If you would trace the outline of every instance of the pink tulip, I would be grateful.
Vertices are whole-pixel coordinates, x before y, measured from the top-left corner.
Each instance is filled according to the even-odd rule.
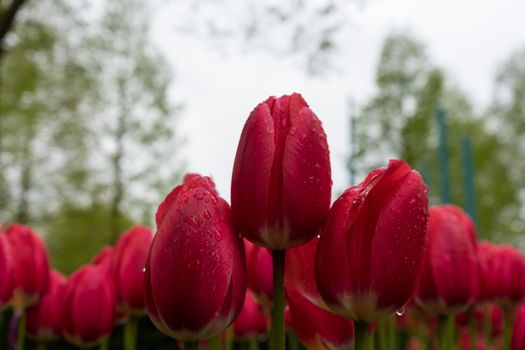
[[[114,283],[105,266],[100,265],[87,265],[82,267],[71,276],[65,288],[63,303],[63,328],[64,336],[72,343],[78,346],[85,347],[92,346],[104,340],[111,332],[114,326],[116,315],[116,292]]]
[[[10,301],[12,297],[13,289],[13,260],[11,252],[11,248],[8,239],[4,233],[0,231],[0,313],[4,308]]]
[[[26,327],[28,335],[39,341],[50,341],[54,340],[60,336],[62,332],[62,313],[66,281],[65,277],[59,271],[52,270],[50,274],[50,278],[48,290],[43,296],[38,304],[27,309],[27,314]]]
[[[35,305],[46,292],[48,287],[49,275],[49,264],[47,250],[41,238],[29,227],[17,224],[13,224],[7,228],[6,234],[10,244],[14,267],[13,283],[14,287],[13,296],[13,306],[18,309],[22,309],[29,306]]]
[[[252,244],[248,240],[244,240],[244,243],[246,255],[247,277],[247,283],[248,287],[253,293],[255,298],[268,310],[270,311],[273,297],[273,272],[272,257],[270,252],[265,248]]]
[[[329,208],[332,186],[329,153],[326,138],[321,123],[299,94],[295,93],[277,98],[271,97],[256,107],[249,117],[243,129],[237,150],[232,178],[231,196],[233,217],[237,228],[247,239],[259,245],[275,250],[287,249],[304,243],[313,237],[322,224]]]
[[[233,228],[228,204],[218,195],[210,178],[192,174],[186,176],[182,185],[176,187],[159,207],[156,215],[157,229],[146,265],[145,288],[147,310],[154,324],[163,332],[172,337],[187,341],[211,338],[223,332],[234,320],[241,310],[246,290],[246,267],[243,242]]]
[[[121,235],[116,245],[113,264],[113,269],[115,281],[117,289],[118,303],[119,310],[125,314],[142,314],[146,312],[144,289],[144,269],[152,240],[153,234],[149,228],[141,226],[135,226],[128,231]]]
[[[241,311],[233,325],[235,338],[239,340],[242,340],[256,337],[267,332],[268,324],[268,318],[259,304],[255,300],[250,291],[249,290],[246,294],[244,303]]]
[[[427,209],[427,189],[419,173],[413,170],[404,161],[392,160],[386,169],[373,170],[361,184],[351,187],[342,194],[333,205],[328,215],[326,223],[322,230],[317,250],[315,271],[318,290],[325,303],[334,311],[342,316],[356,320],[370,321],[394,312],[402,307],[409,301],[415,287],[422,259],[426,239]]]

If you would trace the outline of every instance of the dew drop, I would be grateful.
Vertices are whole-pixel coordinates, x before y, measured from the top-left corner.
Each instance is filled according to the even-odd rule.
[[[222,240],[222,233],[220,231],[216,230],[215,233],[215,239],[218,241]]]
[[[397,316],[403,316],[405,312],[405,310],[403,306],[402,308],[401,308],[395,312]]]
[[[203,217],[206,219],[210,219],[211,217],[211,215],[209,211],[207,210],[206,209],[203,213]]]

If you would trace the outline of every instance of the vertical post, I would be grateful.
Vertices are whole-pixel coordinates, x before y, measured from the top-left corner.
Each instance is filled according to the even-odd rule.
[[[468,136],[464,135],[463,134],[461,142],[464,181],[465,195],[465,208],[466,212],[470,215],[473,220],[475,225],[479,227],[478,222],[476,203],[475,191],[474,178],[474,165],[471,142]]]
[[[355,159],[355,150],[356,146],[355,133],[355,104],[352,98],[348,96],[347,101],[347,106],[349,122],[349,137],[350,153],[347,160],[347,168],[349,172],[350,178],[350,186],[355,184],[356,171],[354,163]]]
[[[449,160],[447,140],[446,115],[444,108],[442,106],[438,105],[436,109],[437,124],[439,133],[439,163],[440,175],[441,195],[443,204],[450,203],[451,201],[450,187],[449,170],[448,162]]]

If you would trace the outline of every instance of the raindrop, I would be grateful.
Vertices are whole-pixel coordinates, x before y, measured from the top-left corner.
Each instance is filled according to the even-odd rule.
[[[222,239],[222,233],[218,230],[216,230],[215,233],[215,238],[218,242],[219,241]]]
[[[397,316],[403,316],[405,311],[404,307],[401,308],[395,312]]]
[[[146,267],[143,267],[142,269],[142,273],[143,271],[145,274],[146,270]]]
[[[207,210],[206,209],[203,213],[203,217],[206,219],[210,219],[211,217],[211,215],[209,211]]]

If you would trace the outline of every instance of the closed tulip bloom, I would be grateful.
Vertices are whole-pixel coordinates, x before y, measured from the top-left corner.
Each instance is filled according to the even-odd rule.
[[[460,311],[468,306],[476,299],[479,288],[477,252],[473,223],[462,210],[452,205],[443,205],[430,208],[430,216],[428,226],[428,239],[426,253],[418,289],[416,295],[416,300],[421,307],[434,312],[442,314]]]
[[[315,276],[315,261],[319,237],[315,236],[308,242],[300,246],[288,250],[286,255],[285,270],[285,283],[288,289],[293,289],[302,294],[307,299],[319,307],[326,309],[328,309],[318,292]]]
[[[9,242],[5,234],[0,231],[0,313],[4,308],[10,301],[12,296],[13,288],[13,263],[11,254],[11,250]]]
[[[63,333],[67,340],[78,346],[85,347],[92,346],[100,342],[110,334],[114,326],[116,315],[116,292],[113,280],[111,276],[103,265],[86,265],[75,272],[70,278],[65,288],[62,313],[63,319]]]
[[[353,350],[354,336],[354,330],[353,321],[342,317],[318,307],[309,301],[300,293],[292,289],[287,289],[288,301],[292,328],[300,339],[309,349],[318,350],[345,350],[343,349]]]
[[[495,278],[496,290],[495,300],[506,306],[511,306],[512,304],[522,302],[525,296],[525,273],[525,261],[523,256],[519,250],[509,245],[501,245],[496,253],[496,264],[497,273]]]
[[[239,340],[250,339],[248,338],[256,337],[261,334],[265,334],[267,332],[268,324],[268,318],[259,304],[258,304],[250,291],[249,290],[246,294],[244,303],[241,311],[233,325],[235,338]]]
[[[41,296],[47,291],[49,278],[49,263],[47,250],[41,238],[29,227],[17,224],[13,224],[7,228],[6,234],[9,241],[14,265],[13,284],[14,288],[13,293],[13,306],[19,309],[34,305],[39,301]]]
[[[247,283],[248,287],[252,292],[257,300],[268,310],[270,309],[273,297],[273,272],[272,257],[270,252],[266,248],[255,245],[244,239],[244,243],[246,255],[247,277]]]
[[[478,243],[477,249],[478,255],[479,276],[480,286],[480,301],[492,301],[496,298],[498,291],[497,281],[499,273],[499,261],[497,258],[499,247],[491,242],[483,241]]]
[[[325,133],[319,120],[298,93],[277,98],[271,97],[256,107],[249,116],[241,135],[233,169],[231,195],[233,217],[237,228],[249,240],[259,245],[275,250],[280,250],[297,246],[309,240],[322,224],[329,209],[332,185],[329,152]]]
[[[121,235],[116,245],[113,264],[113,270],[117,291],[119,311],[128,314],[141,314],[146,312],[144,290],[144,267],[146,262],[153,236],[152,232],[148,227],[140,226],[136,226]]]
[[[192,174],[185,177],[183,184],[173,190],[159,207],[156,215],[157,233],[154,238],[146,266],[145,287],[147,310],[154,324],[163,332],[172,337],[187,341],[211,338],[223,332],[234,320],[240,311],[243,303],[246,289],[246,269],[243,242],[233,228],[228,204],[218,195],[210,178]]]
[[[381,317],[400,309],[409,301],[414,289],[422,260],[426,237],[426,227],[428,215],[427,200],[427,189],[419,173],[413,169],[404,161],[391,160],[386,168],[372,171],[362,183],[346,190],[335,202],[329,212],[326,223],[321,232],[317,250],[315,271],[318,290],[325,303],[338,314],[356,320],[370,321]]]
[[[114,248],[112,246],[108,245],[104,245],[97,255],[95,255],[91,261],[91,264],[97,265],[100,264],[106,264],[109,268],[112,262],[114,252]]]
[[[52,270],[50,274],[50,279],[47,291],[43,296],[38,304],[27,309],[27,314],[26,327],[28,335],[39,341],[51,341],[59,337],[62,331],[62,311],[66,282],[65,278],[59,271]]]

